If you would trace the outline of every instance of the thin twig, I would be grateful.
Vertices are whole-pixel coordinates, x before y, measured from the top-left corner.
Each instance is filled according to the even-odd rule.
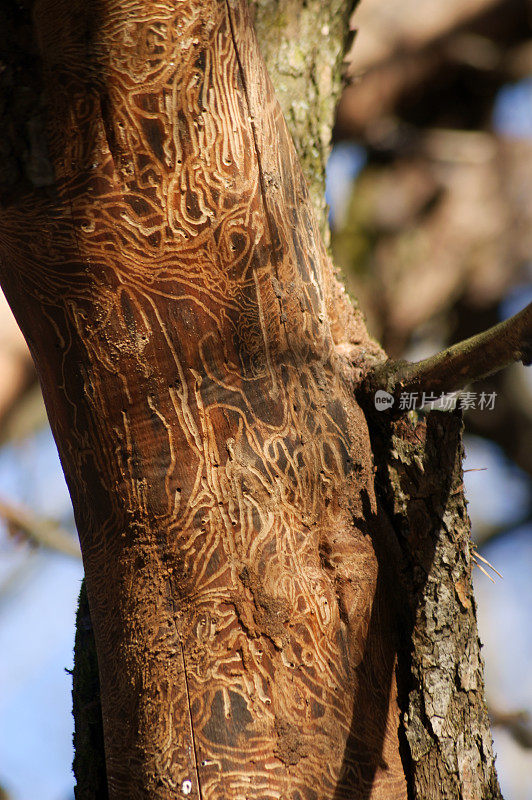
[[[477,556],[473,555],[473,561],[474,559],[476,565],[483,574],[493,583],[495,583],[495,582],[494,578],[490,575],[484,567],[476,561],[476,557]]]
[[[9,527],[14,528],[19,531],[27,538],[36,544],[81,559],[81,553],[78,541],[54,521],[35,515],[31,511],[13,505],[0,499],[0,516],[5,520]]]

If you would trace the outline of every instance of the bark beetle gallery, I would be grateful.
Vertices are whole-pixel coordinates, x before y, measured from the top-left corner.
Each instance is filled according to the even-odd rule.
[[[400,582],[395,573],[400,554],[395,533],[376,496],[374,457],[366,417],[355,397],[365,369],[384,359],[336,279],[322,243],[295,152],[264,66],[245,2],[105,0],[89,6],[80,0],[39,0],[33,12],[47,113],[43,134],[54,178],[38,188],[23,181],[3,194],[0,235],[2,284],[32,351],[75,510],[98,655],[108,791],[110,798],[202,798],[206,800],[406,799],[405,759],[400,756],[396,671]],[[484,736],[485,784],[496,788],[488,734]],[[432,766],[442,763],[437,734],[422,756],[432,752]],[[487,727],[482,703],[478,725]],[[455,454],[445,468],[453,475]]]

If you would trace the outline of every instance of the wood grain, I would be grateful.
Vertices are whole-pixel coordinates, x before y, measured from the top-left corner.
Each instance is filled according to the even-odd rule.
[[[38,0],[35,15],[47,101],[47,150],[56,175],[52,186],[9,193],[1,207],[0,240],[2,283],[33,353],[74,506],[81,542],[100,670],[109,796],[115,799],[192,797],[204,800],[312,800],[407,797],[398,746],[392,602],[387,592],[386,533],[377,521],[370,444],[365,419],[353,397],[354,372],[341,353],[357,347],[358,322],[344,304],[325,254],[298,161],[262,61],[245,2],[113,0],[88,5],[80,0]]]

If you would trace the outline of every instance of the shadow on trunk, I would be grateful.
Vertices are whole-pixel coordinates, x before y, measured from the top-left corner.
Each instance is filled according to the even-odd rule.
[[[400,730],[401,756],[409,787],[409,796],[414,796],[412,754],[408,739],[408,703],[410,692],[417,688],[418,676],[412,668],[412,643],[417,616],[423,605],[423,597],[436,554],[443,516],[448,512],[453,513],[452,502],[458,498],[463,501],[461,479],[462,445],[461,437],[462,425],[461,414],[433,412],[415,425],[404,419],[398,420],[381,412],[367,414],[376,467],[377,515],[372,514],[369,501],[364,502],[364,515],[379,563],[379,572],[364,657],[359,668],[360,690],[355,699],[351,731],[346,747],[341,779],[334,800],[344,800],[357,790],[357,800],[368,800],[372,796],[377,768],[383,769],[382,753],[393,672],[397,670],[399,706],[404,715]],[[371,738],[375,746],[373,754],[357,752],[357,743],[368,738],[368,726],[372,726]],[[386,654],[382,648],[383,630],[390,629],[394,650]],[[380,675],[378,682],[379,692],[368,691],[376,674]]]

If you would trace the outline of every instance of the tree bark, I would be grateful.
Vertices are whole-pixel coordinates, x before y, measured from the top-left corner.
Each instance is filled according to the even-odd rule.
[[[262,61],[245,2],[100,2],[88,8],[81,0],[38,0],[34,12],[39,56],[31,47],[15,65],[43,113],[3,111],[11,133],[29,113],[35,140],[11,135],[12,169],[2,187],[0,243],[2,285],[32,351],[75,510],[98,658],[107,780],[77,759],[78,797],[157,798],[339,800],[343,798],[407,798],[407,783],[414,798],[497,797],[469,580],[470,563],[460,486],[459,437],[454,419],[415,428],[363,412],[354,394],[368,365],[383,358],[333,274],[291,140]],[[95,731],[83,727],[88,702],[76,694],[79,740],[89,747]],[[38,178],[28,167],[40,156]]]
[[[324,242],[329,244],[329,231],[325,198],[325,169],[329,153],[333,123],[342,85],[343,61],[354,35],[349,26],[356,0],[253,0],[254,22],[262,56],[295,145]]]
[[[493,800],[501,797],[494,765],[491,735],[484,697],[483,666],[476,624],[475,604],[471,584],[470,524],[463,492],[462,460],[463,456],[461,412],[445,413],[433,411],[416,424],[375,411],[370,427],[375,462],[377,466],[376,485],[381,514],[392,523],[398,541],[401,591],[398,619],[400,644],[398,653],[399,701],[402,710],[401,749],[410,797],[420,800],[427,798],[442,800]]]

